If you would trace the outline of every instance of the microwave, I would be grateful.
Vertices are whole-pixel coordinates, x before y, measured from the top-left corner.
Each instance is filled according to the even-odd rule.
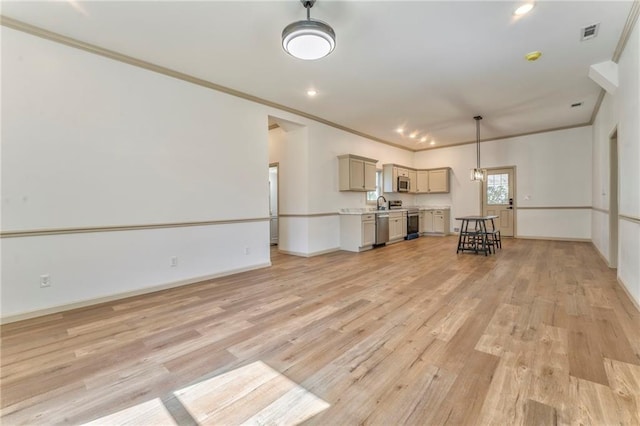
[[[400,192],[409,192],[410,181],[408,177],[404,176],[398,176],[397,181],[397,191]]]

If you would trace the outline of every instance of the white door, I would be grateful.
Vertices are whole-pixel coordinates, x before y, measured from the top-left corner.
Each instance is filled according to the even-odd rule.
[[[515,201],[514,184],[514,168],[503,168],[499,169],[491,169],[487,170],[487,174],[482,186],[483,190],[483,215],[495,215],[499,217],[494,220],[496,228],[500,230],[502,236],[514,236]]]
[[[278,164],[271,164],[269,167],[269,202],[270,224],[270,241],[271,245],[277,245],[279,237],[278,226]]]

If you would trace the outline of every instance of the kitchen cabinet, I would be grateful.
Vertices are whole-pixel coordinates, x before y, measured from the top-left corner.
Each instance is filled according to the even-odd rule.
[[[416,193],[417,191],[417,172],[414,170],[409,170],[408,172],[408,176],[410,181],[409,190],[410,193]]]
[[[338,156],[339,162],[339,191],[356,191],[361,192],[374,191],[376,187],[376,166],[377,160],[367,158],[349,154]]]
[[[444,168],[440,169],[429,170],[429,176],[428,193],[449,193],[449,168]]]
[[[383,191],[387,193],[398,192],[397,185],[397,180],[399,176],[408,177],[410,182],[409,193],[446,193],[450,192],[449,175],[450,168],[446,167],[445,168],[417,170],[400,166],[393,164],[383,164]]]
[[[366,215],[361,215],[361,247],[366,247],[373,246],[375,242],[375,233],[376,229],[375,216],[374,214],[370,214]]]
[[[395,212],[391,211],[393,212],[389,212],[389,242],[395,242],[403,239],[406,235],[406,212]]]
[[[419,216],[419,233],[424,234],[446,235],[449,233],[450,219],[450,210],[446,209],[432,209],[428,210],[421,210]]]
[[[398,168],[391,164],[383,164],[383,192],[390,193],[397,192],[397,186]]]
[[[416,185],[416,192],[420,193],[424,193],[428,192],[429,186],[429,174],[428,170],[420,170],[415,174],[417,174]]]
[[[383,192],[390,193],[394,192],[398,192],[397,185],[398,177],[401,176],[411,179],[410,174],[413,170],[403,167],[392,164],[384,164],[383,167]]]
[[[375,214],[371,213],[363,214],[344,214],[340,216],[340,225],[341,229],[340,240],[340,248],[347,251],[358,252],[368,250],[372,248],[375,241]]]
[[[447,193],[450,191],[449,186],[449,168],[439,168],[441,169],[418,170],[417,173],[417,193]]]

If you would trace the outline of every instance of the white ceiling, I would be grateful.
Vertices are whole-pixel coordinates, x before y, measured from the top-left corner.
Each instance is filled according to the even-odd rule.
[[[68,0],[57,2],[2,2],[2,15],[73,38],[181,72],[285,106],[296,109],[371,136],[412,149],[427,149],[432,139],[439,146],[475,140],[475,115],[482,114],[482,140],[589,123],[601,89],[587,77],[589,65],[612,59],[633,1],[539,1],[531,13],[517,19],[512,13],[522,1],[341,1],[319,0],[311,10],[311,16],[329,23],[336,30],[336,49],[330,56],[316,61],[300,61],[286,54],[281,47],[280,33],[287,24],[305,18],[305,10],[299,1],[235,1],[89,2]],[[598,38],[580,42],[580,27],[600,22]],[[537,62],[527,62],[523,55],[538,49],[544,54]],[[398,126],[420,133],[415,140],[397,133]],[[305,93],[312,86],[319,94],[311,99]],[[574,102],[584,102],[582,107],[570,108]],[[426,134],[427,144],[417,141]]]

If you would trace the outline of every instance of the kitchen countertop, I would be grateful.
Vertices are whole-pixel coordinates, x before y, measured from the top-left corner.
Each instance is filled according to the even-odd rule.
[[[339,212],[340,215],[352,215],[373,214],[394,212],[405,212],[409,210],[405,209],[392,209],[378,210],[372,207],[370,208],[350,208],[340,209]],[[450,210],[451,207],[447,205],[422,205],[417,207],[421,210]]]
[[[419,208],[419,210],[450,210],[451,208],[450,206],[444,205],[428,206],[424,205],[426,206],[418,206]]]
[[[388,209],[382,210],[378,210],[374,208],[349,208],[345,209],[340,209],[339,214],[344,215],[355,215],[370,214],[374,214],[394,212],[406,212],[408,209],[394,209],[390,210]]]

